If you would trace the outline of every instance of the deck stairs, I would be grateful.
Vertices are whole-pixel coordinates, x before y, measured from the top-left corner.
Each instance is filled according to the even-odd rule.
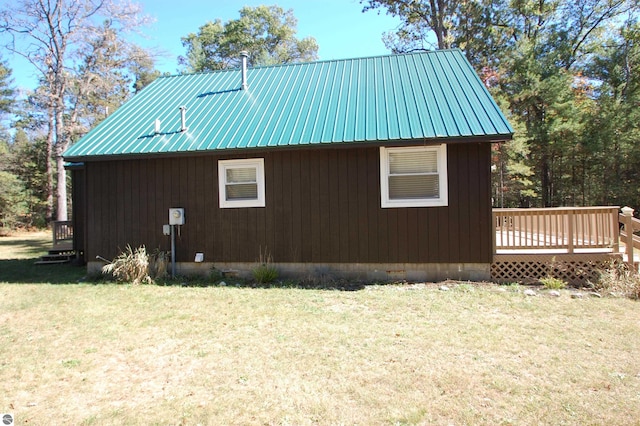
[[[60,264],[68,263],[76,258],[76,251],[74,250],[73,239],[73,225],[72,221],[55,221],[53,224],[53,245],[46,255],[42,256],[39,260],[34,263],[37,265]]]
[[[69,263],[76,258],[76,253],[71,246],[64,246],[60,245],[53,248],[49,250],[47,254],[42,256],[39,260],[34,263],[37,265],[43,265],[60,264]]]

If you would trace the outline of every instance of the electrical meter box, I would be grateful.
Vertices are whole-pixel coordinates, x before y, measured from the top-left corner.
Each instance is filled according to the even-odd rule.
[[[184,209],[182,208],[170,208],[169,211],[169,224],[172,225],[184,225],[185,221],[184,216]]]

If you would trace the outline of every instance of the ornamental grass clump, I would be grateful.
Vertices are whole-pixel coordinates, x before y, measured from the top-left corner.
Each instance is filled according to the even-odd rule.
[[[625,263],[617,261],[612,261],[607,267],[598,271],[598,277],[595,283],[592,283],[593,288],[598,291],[616,297],[624,297],[636,300],[640,299],[640,274],[636,271],[632,269]]]
[[[260,253],[259,257],[258,264],[252,271],[253,276],[255,280],[258,284],[263,284],[272,282],[277,279],[279,275],[278,271],[272,263],[273,261],[272,257],[265,248],[264,254],[260,248]]]
[[[116,281],[125,283],[138,284],[145,283],[150,285],[153,281],[149,274],[149,256],[144,245],[133,250],[128,244],[126,250],[117,256],[113,261],[102,268],[103,274],[107,274],[113,276]]]

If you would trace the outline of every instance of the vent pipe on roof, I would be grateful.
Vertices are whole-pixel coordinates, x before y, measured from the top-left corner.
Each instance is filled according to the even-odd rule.
[[[179,108],[181,112],[181,127],[180,131],[183,132],[187,131],[188,129],[186,125],[186,106],[182,106]]]
[[[161,127],[161,121],[158,119],[156,119],[154,125],[154,129],[156,134],[160,133]]]
[[[247,80],[247,59],[249,55],[247,51],[242,51],[240,52],[241,60],[241,78],[242,76],[241,84],[241,88],[242,90],[246,90],[248,89]]]

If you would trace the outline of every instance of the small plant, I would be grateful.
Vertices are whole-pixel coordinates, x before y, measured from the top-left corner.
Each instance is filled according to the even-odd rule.
[[[224,278],[224,273],[218,269],[214,267],[212,267],[208,275],[208,282],[213,283],[217,283],[223,280]]]
[[[561,262],[556,262],[556,257],[554,256],[548,266],[547,276],[538,281],[543,285],[545,289],[552,290],[558,290],[566,288],[568,284],[567,282],[561,279],[557,278],[553,276],[555,272],[559,271],[566,270],[566,266]]]
[[[619,297],[625,297],[636,300],[640,299],[640,274],[634,270],[630,269],[626,263],[613,261],[604,269],[598,270],[599,277],[592,285],[595,290],[603,292],[607,294]]]
[[[258,264],[252,271],[253,276],[257,283],[260,284],[269,283],[277,279],[279,274],[276,268],[272,265],[273,260],[271,256],[268,252],[266,247],[264,253],[260,247],[260,253],[259,257]]]
[[[149,275],[154,279],[164,279],[167,275],[167,269],[170,262],[170,252],[162,251],[156,249],[153,254],[149,256]]]
[[[459,283],[455,286],[455,290],[458,291],[466,293],[468,293],[472,292],[476,289],[469,283]]]
[[[554,277],[548,276],[540,279],[540,283],[544,286],[545,289],[554,290],[558,290],[566,288],[568,284],[566,281]]]
[[[116,257],[113,261],[102,268],[103,274],[110,274],[119,282],[125,282],[134,284],[149,283],[153,282],[149,274],[149,257],[144,245],[139,247],[134,251],[128,244],[126,250]]]

